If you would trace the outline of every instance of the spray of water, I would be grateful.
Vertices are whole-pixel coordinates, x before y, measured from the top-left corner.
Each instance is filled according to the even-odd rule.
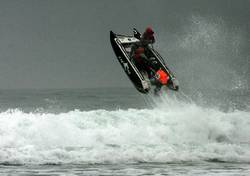
[[[214,89],[219,90],[248,89],[249,85],[249,56],[246,48],[247,44],[246,33],[243,28],[237,28],[227,25],[221,18],[207,18],[199,16],[191,16],[185,25],[182,26],[182,32],[174,33],[167,33],[168,28],[163,32],[159,34],[161,36],[158,43],[160,48],[167,61],[173,69],[181,83],[183,88],[195,91],[199,89]]]

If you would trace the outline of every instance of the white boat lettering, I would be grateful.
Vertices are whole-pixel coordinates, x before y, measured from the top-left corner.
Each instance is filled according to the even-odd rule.
[[[123,61],[121,57],[119,56],[118,58],[120,61],[125,71],[129,74],[131,74],[128,63]]]

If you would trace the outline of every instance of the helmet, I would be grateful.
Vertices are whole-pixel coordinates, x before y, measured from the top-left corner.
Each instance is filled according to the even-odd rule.
[[[147,27],[145,31],[146,34],[150,34],[150,35],[154,34],[154,32],[151,27]]]

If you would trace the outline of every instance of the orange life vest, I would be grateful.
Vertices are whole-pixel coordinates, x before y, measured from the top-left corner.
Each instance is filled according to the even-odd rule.
[[[169,79],[169,77],[167,73],[160,69],[156,72],[156,77],[157,79],[161,84],[166,85]]]

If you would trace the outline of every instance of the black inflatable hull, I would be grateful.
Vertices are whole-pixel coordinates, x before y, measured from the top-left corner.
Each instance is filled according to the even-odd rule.
[[[110,32],[110,39],[112,47],[117,58],[123,69],[137,90],[142,93],[148,93],[150,89],[151,85],[147,77],[148,76],[144,76],[135,65],[129,55],[130,54],[131,46],[135,43],[140,41],[135,37],[133,36],[128,36],[116,34],[111,31]],[[178,85],[177,81],[171,71],[169,70],[161,56],[153,48],[149,48],[151,57],[155,59],[156,64],[155,65],[155,70],[161,69],[168,73],[170,78],[167,87],[173,90],[178,90]]]
[[[132,82],[137,90],[142,93],[148,93],[150,88],[147,84],[147,82],[139,71],[131,61],[127,52],[120,42],[119,41],[116,34],[114,34],[111,30],[110,33],[110,39],[112,47],[115,53],[117,58],[125,72]]]

